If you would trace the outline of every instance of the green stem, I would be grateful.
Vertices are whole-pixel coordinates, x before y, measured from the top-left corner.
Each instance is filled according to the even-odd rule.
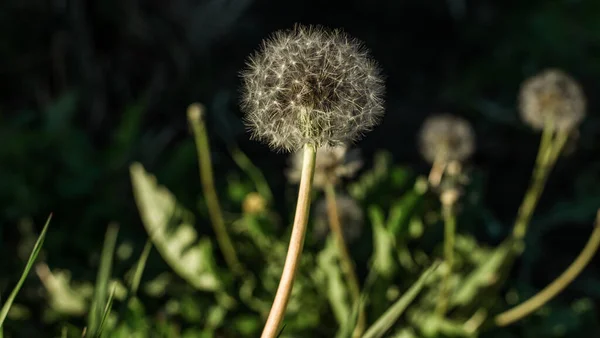
[[[361,336],[364,331],[366,323],[365,314],[360,303],[360,286],[353,262],[344,238],[336,200],[336,193],[333,184],[328,183],[325,188],[325,192],[330,229],[336,243],[341,264],[343,273],[344,273],[355,305],[359,308],[357,322],[352,336],[356,338]]]
[[[549,174],[553,168],[559,155],[563,148],[568,138],[568,131],[561,131],[557,132],[556,136],[551,124],[544,128],[542,137],[531,182],[520,207],[518,213],[513,230],[513,237],[518,240],[522,240],[525,236],[526,232],[534,211],[545,186]]]
[[[201,183],[205,197],[212,226],[220,249],[228,266],[234,273],[239,274],[243,271],[237,256],[234,246],[228,233],[225,224],[215,188],[209,142],[203,117],[203,108],[198,104],[193,104],[188,110],[188,118],[191,125],[195,140],[198,158]]]
[[[254,183],[258,193],[269,203],[271,203],[273,199],[272,193],[265,177],[258,167],[256,167],[244,152],[242,152],[240,148],[236,146],[231,146],[229,147],[232,158],[240,168],[246,172],[246,173]]]
[[[456,225],[456,217],[454,211],[453,204],[444,205],[442,211],[444,222],[444,257],[446,265],[446,269],[442,280],[441,289],[441,293],[436,309],[438,314],[443,317],[447,310],[450,292],[450,279],[452,274],[454,263],[454,253]]]
[[[571,265],[556,279],[544,289],[523,303],[496,316],[495,321],[496,325],[501,326],[507,326],[525,317],[540,308],[558,294],[572,282],[582,271],[594,256],[600,245],[600,211],[599,209],[594,229],[586,245],[579,255]]]
[[[310,198],[315,167],[316,149],[311,145],[306,144],[304,148],[303,164],[297,202],[296,210],[287,254],[282,274],[276,294],[268,317],[262,333],[261,338],[274,338],[277,334],[284,317],[286,308],[290,297],[304,242],[306,231],[310,207]]]

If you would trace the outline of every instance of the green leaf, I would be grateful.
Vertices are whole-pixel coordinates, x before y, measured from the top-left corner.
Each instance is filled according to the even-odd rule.
[[[362,201],[366,199],[366,198],[380,183],[388,178],[391,164],[391,155],[387,152],[380,152],[375,155],[373,168],[365,173],[353,183],[348,186],[348,190],[350,195],[357,200]]]
[[[35,244],[27,262],[24,270],[17,284],[13,290],[10,294],[3,306],[0,310],[0,337],[2,334],[2,330],[3,324],[10,309],[18,293],[29,273],[43,245],[48,227],[52,218],[52,214],[50,214]]]
[[[350,311],[349,296],[347,287],[345,284],[343,276],[338,259],[338,252],[334,242],[331,237],[328,237],[325,247],[318,255],[317,259],[319,268],[325,276],[325,290],[327,290],[327,296],[335,317],[341,328],[347,327],[351,313]]]
[[[423,272],[416,282],[378,319],[366,332],[363,336],[363,338],[378,338],[383,336],[394,324],[425,286],[427,281],[434,273],[439,266],[440,265],[436,263]]]
[[[164,187],[157,184],[155,177],[146,172],[143,166],[139,163],[135,163],[130,166],[130,170],[134,194],[142,221],[152,242],[168,265],[182,278],[198,290],[216,291],[224,288],[216,272],[216,264],[214,260],[211,241],[204,236],[198,240],[198,235],[193,226],[191,213],[179,206],[173,194]]]
[[[512,241],[506,241],[494,250],[485,262],[478,267],[470,274],[456,291],[452,295],[451,300],[451,304],[456,305],[467,305],[476,298],[481,291],[481,289],[492,285],[498,280],[500,271],[503,265],[514,251],[514,245]]]
[[[389,277],[395,272],[395,262],[393,258],[394,246],[394,237],[390,235],[385,226],[385,221],[383,211],[377,206],[370,206],[368,210],[369,215],[372,225],[373,231],[374,251],[372,263],[373,268],[382,276]]]
[[[71,277],[70,272],[65,270],[59,271],[53,271],[44,263],[38,263],[35,270],[47,293],[49,307],[61,314],[76,316],[85,314],[88,309],[88,301],[94,291],[91,283],[86,283],[76,286],[71,285]]]
[[[426,192],[426,185],[424,186],[422,180],[417,180],[414,188],[405,193],[401,198],[393,203],[388,214],[387,229],[398,237],[404,237],[407,231],[409,222],[414,213],[415,210],[422,200],[425,192]]]

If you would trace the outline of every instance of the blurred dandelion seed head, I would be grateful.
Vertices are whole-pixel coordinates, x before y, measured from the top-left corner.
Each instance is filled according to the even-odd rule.
[[[420,151],[422,155],[428,162],[433,163],[437,161],[448,163],[455,161],[461,162],[467,159],[474,152],[475,146],[475,137],[474,132],[469,122],[459,117],[448,114],[440,114],[429,118],[424,122],[419,135],[419,141]]]
[[[296,25],[293,29],[277,32],[263,43],[259,51],[250,57],[246,69],[242,72],[243,90],[242,110],[245,114],[245,122],[254,139],[267,143],[274,150],[292,151],[300,149],[304,144],[311,144],[316,147],[340,145],[360,139],[363,134],[378,124],[383,114],[383,100],[384,86],[380,70],[362,44],[338,30],[331,30],[318,26],[308,26]]]
[[[254,215],[263,213],[266,209],[267,205],[266,201],[259,193],[253,192],[247,194],[243,201],[242,208],[244,213],[247,214]]]
[[[364,215],[362,210],[356,201],[347,195],[337,194],[336,199],[336,204],[337,208],[343,235],[346,242],[349,243],[353,242],[361,236],[364,223]],[[325,199],[320,199],[315,206],[315,214],[313,232],[314,239],[320,240],[324,239],[329,233],[329,221],[327,209],[327,204]]]
[[[535,129],[542,129],[550,120],[556,130],[568,130],[573,129],[579,125],[585,116],[586,102],[585,95],[581,87],[571,76],[560,70],[556,69],[548,69],[524,81],[519,96],[519,105],[521,117],[524,121]]]
[[[353,177],[362,166],[363,163],[358,149],[349,150],[344,145],[332,147],[322,147],[317,149],[313,182],[313,186],[321,189],[330,183],[336,185],[343,178],[348,178]],[[287,172],[287,176],[290,183],[297,183],[300,181],[303,161],[303,155],[302,151],[298,151],[290,155],[290,167]]]

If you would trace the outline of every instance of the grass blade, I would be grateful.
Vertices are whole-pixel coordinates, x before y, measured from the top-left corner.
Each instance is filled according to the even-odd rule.
[[[97,337],[99,333],[102,321],[107,304],[108,285],[111,273],[114,253],[116,245],[118,230],[118,226],[115,224],[109,224],[105,237],[98,274],[94,291],[94,297],[91,306],[88,318],[88,323],[86,337]]]
[[[110,294],[107,301],[101,320],[98,331],[97,336],[101,336],[104,325],[111,311],[115,293],[117,285],[114,283]]]
[[[152,240],[148,239],[144,247],[141,255],[138,262],[133,276],[131,280],[130,289],[132,296],[136,294],[146,265],[148,257],[152,247]]]
[[[17,284],[11,293],[8,297],[5,303],[0,311],[0,337],[2,337],[2,330],[3,323],[9,311],[12,304],[29,273],[43,245],[48,227],[52,218],[52,214],[50,214],[36,242],[27,262],[24,270]]]

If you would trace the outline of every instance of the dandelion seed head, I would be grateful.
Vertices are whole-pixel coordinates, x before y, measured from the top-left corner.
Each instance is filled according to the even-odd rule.
[[[519,105],[521,117],[524,121],[535,129],[542,129],[549,123],[557,130],[568,130],[573,129],[579,125],[585,116],[586,104],[586,99],[583,91],[580,85],[568,74],[558,69],[548,69],[524,81],[519,96]]]
[[[245,123],[253,138],[268,144],[272,149],[282,151],[294,151],[306,144],[314,144],[315,148],[345,144],[360,139],[363,134],[378,124],[383,114],[383,100],[384,86],[379,67],[370,57],[368,52],[362,44],[339,30],[331,30],[318,26],[308,26],[296,25],[293,29],[277,32],[263,43],[259,51],[252,55],[242,76],[243,84],[243,98],[241,107],[245,115]]]
[[[464,161],[474,152],[475,144],[475,137],[474,132],[470,124],[465,120],[459,117],[449,114],[440,114],[431,117],[426,120],[422,126],[419,136],[419,141],[420,151],[422,155],[428,162],[433,163],[436,161],[447,163],[454,161]]]

